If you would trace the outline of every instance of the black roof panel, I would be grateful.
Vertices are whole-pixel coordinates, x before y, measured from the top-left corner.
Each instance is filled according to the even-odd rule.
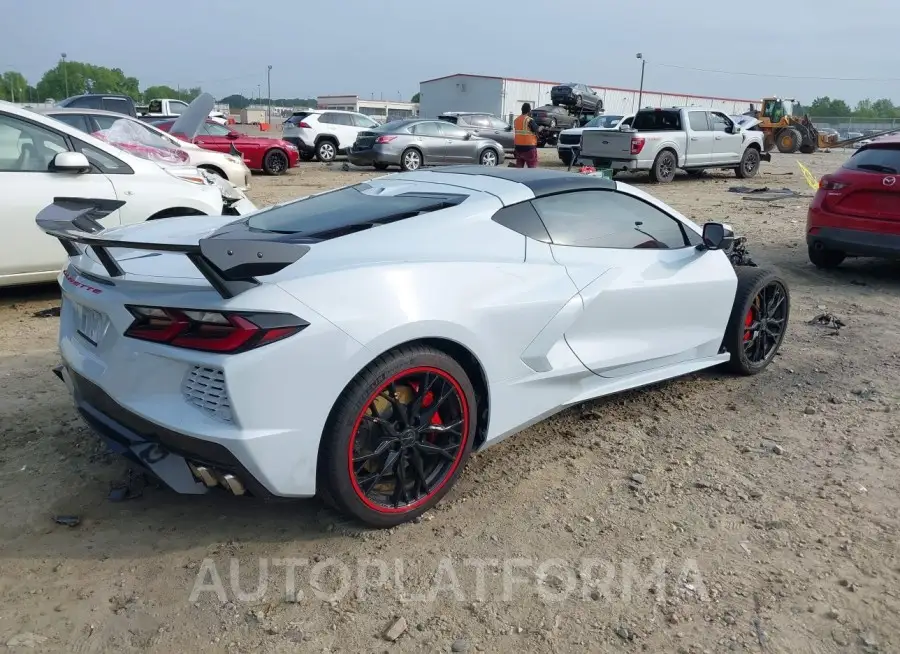
[[[491,167],[475,165],[464,165],[462,166],[450,166],[432,169],[433,173],[444,173],[486,176],[518,183],[525,185],[538,197],[569,191],[597,189],[616,190],[616,183],[608,179],[576,173],[549,169],[529,168]]]

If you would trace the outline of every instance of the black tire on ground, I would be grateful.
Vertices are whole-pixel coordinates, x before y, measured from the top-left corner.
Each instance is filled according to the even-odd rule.
[[[838,267],[846,258],[846,253],[841,251],[828,249],[817,249],[812,246],[808,246],[808,257],[811,263],[821,269],[832,269]]]
[[[571,152],[567,152],[564,150],[559,150],[558,152],[559,158],[561,162],[564,166],[570,166],[573,162],[573,157]]]
[[[775,140],[778,151],[782,153],[793,153],[798,151],[802,141],[802,137],[799,131],[794,128],[784,128],[777,133]]]
[[[417,148],[407,148],[401,155],[401,169],[404,171],[412,171],[420,169],[423,163],[422,153]]]
[[[471,453],[476,430],[478,406],[473,385],[458,362],[442,351],[423,345],[402,346],[381,356],[365,367],[343,391],[333,407],[322,439],[318,464],[319,495],[336,509],[372,527],[387,528],[412,520],[437,504],[457,480]],[[428,406],[427,394],[420,409],[415,409],[418,391],[406,381],[418,380],[419,387],[431,383],[438,394],[450,393],[438,413],[441,425],[457,424],[457,431],[438,432],[421,426],[410,428],[404,423],[413,410],[420,412]],[[420,478],[420,474],[429,480],[428,486],[414,485],[401,495],[397,490],[400,478],[410,482]],[[365,429],[379,429],[379,441],[367,435]],[[366,419],[378,410],[378,421]],[[404,405],[403,415],[393,407],[398,404]],[[392,384],[394,393],[390,398],[386,394]],[[365,482],[374,478],[372,485],[365,489]],[[419,416],[428,420],[427,410]],[[389,481],[395,485],[384,490]],[[436,424],[432,418],[427,425]]]
[[[302,151],[299,156],[300,156],[301,161],[308,162],[312,161],[316,158],[316,154],[313,152]]]
[[[814,153],[817,149],[817,147],[812,145],[807,145],[805,144],[800,146],[799,151],[804,154],[810,154]]]
[[[338,146],[336,142],[329,138],[322,138],[316,146],[316,152],[315,154],[318,161],[325,163],[333,161],[337,155]]]
[[[790,298],[787,284],[773,271],[764,268],[735,267],[738,282],[733,306],[722,344],[732,357],[725,365],[732,372],[745,375],[754,375],[765,369],[775,356],[783,340],[788,324],[790,309]]]
[[[263,172],[269,175],[280,175],[286,172],[289,167],[289,160],[287,154],[282,150],[277,148],[273,148],[266,153],[263,159]]]
[[[761,160],[760,153],[755,147],[748,147],[744,152],[738,166],[734,169],[736,177],[743,179],[755,177],[758,172]]]
[[[389,166],[388,164],[379,162],[377,162],[372,165],[375,169],[380,171],[387,170]]]
[[[674,179],[677,166],[677,158],[674,152],[668,149],[664,149],[658,153],[649,172],[652,183],[669,183]]]
[[[479,164],[483,166],[498,166],[502,159],[495,149],[490,148],[486,148],[481,154],[479,158]]]

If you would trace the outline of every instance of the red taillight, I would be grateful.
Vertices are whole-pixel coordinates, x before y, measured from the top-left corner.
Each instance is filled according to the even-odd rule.
[[[635,155],[640,154],[645,144],[645,138],[641,137],[632,137],[631,139],[630,154]]]
[[[391,135],[384,135],[378,137],[375,142],[377,144],[384,144],[389,143],[397,138],[397,136]]]
[[[841,190],[849,185],[843,183],[837,182],[827,176],[822,178],[819,182],[818,188],[822,190],[833,191]]]
[[[135,318],[125,333],[127,337],[201,351],[231,354],[252,349],[289,337],[309,325],[292,315],[275,313],[241,313],[155,307],[125,306]]]
[[[298,128],[302,128],[309,129],[310,127],[311,126],[307,123],[302,121],[296,125]]]

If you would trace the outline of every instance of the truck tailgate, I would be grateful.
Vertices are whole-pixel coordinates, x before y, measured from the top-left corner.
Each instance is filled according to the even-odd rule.
[[[631,138],[638,134],[634,132],[624,132],[616,130],[595,130],[585,129],[582,134],[580,155],[587,158],[595,158],[621,160],[626,159],[634,159],[638,156],[631,154]]]

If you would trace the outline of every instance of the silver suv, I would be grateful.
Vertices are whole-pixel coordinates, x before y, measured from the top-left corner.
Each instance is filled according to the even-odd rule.
[[[334,110],[307,110],[296,112],[283,123],[283,139],[297,146],[303,161],[310,161],[315,158],[323,162],[333,161],[337,155],[346,153],[352,146],[361,131],[376,129],[380,124],[367,116],[357,112]]]

